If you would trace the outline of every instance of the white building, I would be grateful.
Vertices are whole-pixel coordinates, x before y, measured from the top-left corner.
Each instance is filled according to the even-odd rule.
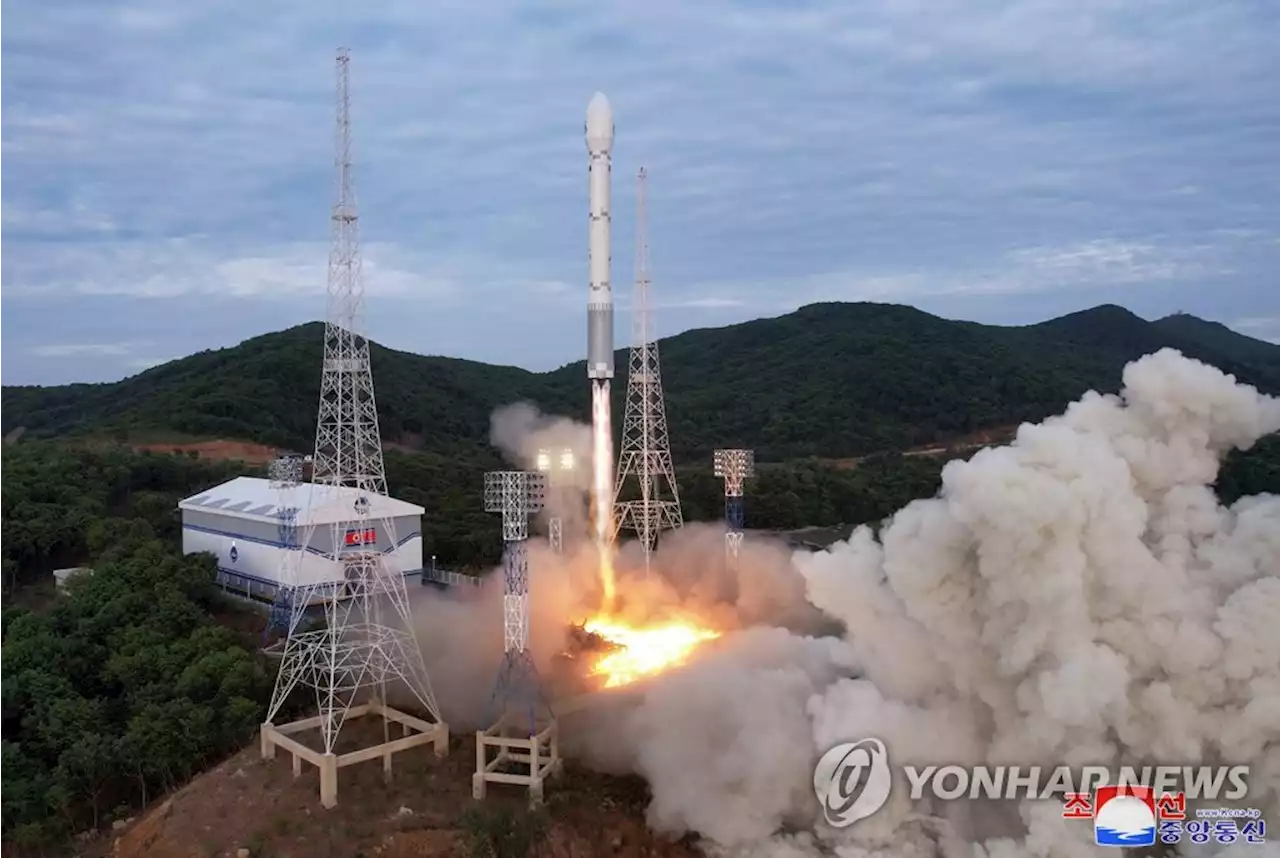
[[[239,477],[181,501],[184,553],[209,552],[217,558],[219,584],[258,599],[272,600],[281,581],[282,570],[291,568],[282,563],[286,543],[304,547],[293,566],[298,577],[293,586],[321,583],[341,584],[346,578],[343,562],[333,559],[331,546],[335,538],[343,540],[342,553],[377,551],[387,555],[391,566],[406,575],[420,575],[423,568],[421,530],[422,507],[384,496],[370,495],[353,488],[302,483],[285,490],[274,487],[269,480],[255,477]],[[367,526],[351,523],[359,517],[357,506],[362,500],[368,504]]]
[[[56,589],[60,591],[65,590],[69,581],[74,577],[92,575],[92,569],[87,567],[70,567],[72,568],[55,569],[53,573]]]

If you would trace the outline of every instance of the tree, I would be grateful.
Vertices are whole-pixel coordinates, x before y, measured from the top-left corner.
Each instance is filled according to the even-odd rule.
[[[34,847],[103,822],[108,808],[148,801],[158,790],[171,789],[212,761],[242,745],[258,726],[270,687],[262,668],[231,631],[216,624],[210,612],[217,598],[211,558],[180,555],[176,538],[161,538],[177,498],[226,475],[228,468],[179,457],[157,457],[113,450],[82,450],[24,443],[7,452],[3,475],[6,583],[21,582],[54,561],[92,562],[93,574],[72,579],[65,594],[44,612],[6,607],[3,620],[3,684],[0,688],[6,773],[3,801],[6,846]]]

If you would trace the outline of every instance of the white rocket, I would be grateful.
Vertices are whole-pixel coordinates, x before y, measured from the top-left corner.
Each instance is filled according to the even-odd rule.
[[[588,105],[585,127],[586,143],[589,155],[589,270],[587,375],[591,380],[611,380],[614,374],[613,307],[610,279],[611,253],[611,222],[610,207],[611,151],[614,133],[613,114],[607,98],[597,91]]]

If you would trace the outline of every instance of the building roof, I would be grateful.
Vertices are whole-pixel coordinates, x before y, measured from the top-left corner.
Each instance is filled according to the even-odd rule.
[[[286,490],[274,487],[266,478],[241,476],[178,502],[179,509],[220,514],[243,519],[277,523],[284,509],[292,508],[297,510],[297,524],[333,524],[356,519],[355,502],[365,495],[369,502],[368,517],[376,519],[423,515],[422,507],[401,500],[379,495],[369,495],[354,488],[301,483]]]

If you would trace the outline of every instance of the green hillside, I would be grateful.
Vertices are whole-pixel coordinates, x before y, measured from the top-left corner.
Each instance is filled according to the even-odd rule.
[[[1115,390],[1124,362],[1167,345],[1179,348],[1266,390],[1280,392],[1280,348],[1191,317],[1172,317],[1153,324],[1111,304],[1028,327],[1002,327],[946,320],[906,306],[862,303],[812,305],[781,317],[683,333],[660,343],[672,442],[677,460],[704,461],[715,446],[750,445],[765,462],[810,457],[840,458],[930,444],[988,427],[1038,419],[1057,411],[1087,389]],[[22,425],[29,437],[109,434],[123,441],[170,433],[249,440],[306,450],[311,444],[319,380],[321,327],[313,323],[177,360],[113,384],[3,388],[1,415],[5,434]],[[394,444],[447,456],[485,456],[492,409],[517,400],[531,400],[547,411],[586,419],[584,364],[576,363],[548,373],[394,351],[373,345],[373,361],[383,436]],[[615,382],[615,411],[620,415],[626,379]]]
[[[1269,366],[1274,370],[1280,370],[1280,348],[1274,344],[1239,334],[1219,322],[1207,321],[1186,313],[1179,313],[1158,320],[1151,324],[1159,330],[1188,342],[1195,342],[1232,360]]]
[[[308,449],[313,438],[318,398],[323,324],[313,323],[258,337],[229,348],[202,352],[156,367],[116,383],[49,387],[3,387],[4,427],[26,426],[29,438],[111,432],[122,440],[169,432],[206,437],[226,437]],[[531,396],[552,405],[560,404],[546,393],[543,378],[521,369],[391,351],[373,343],[372,351],[382,432],[389,441],[410,440],[419,435],[429,439],[425,448],[448,455],[460,440],[469,448],[488,435],[488,418],[496,404]]]

